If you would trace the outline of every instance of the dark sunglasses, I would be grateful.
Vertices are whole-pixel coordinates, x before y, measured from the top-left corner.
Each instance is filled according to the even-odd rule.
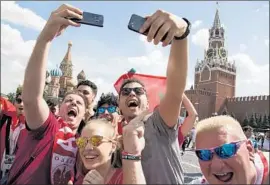
[[[115,112],[116,112],[117,108],[116,106],[111,106],[107,107],[101,107],[97,109],[97,113],[100,114],[104,114],[106,110],[109,111],[107,112],[111,114]]]
[[[234,157],[237,152],[240,146],[245,140],[241,140],[243,141],[240,141],[224,144],[220,146],[213,148],[209,149],[205,149],[195,150],[196,155],[200,160],[204,161],[208,161],[212,160],[214,153],[221,159],[228,159]]]
[[[18,104],[22,103],[22,99],[20,98],[16,98],[16,100],[15,100]]]
[[[134,91],[136,95],[143,95],[145,93],[145,89],[142,87],[137,87],[133,88],[122,88],[121,93],[123,96],[127,96],[133,91]]]

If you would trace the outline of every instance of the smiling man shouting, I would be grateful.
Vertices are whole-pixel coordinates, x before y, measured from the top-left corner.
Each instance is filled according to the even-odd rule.
[[[66,184],[74,177],[74,168],[76,160],[77,148],[75,141],[76,134],[80,123],[84,117],[88,103],[86,97],[81,93],[76,91],[67,93],[64,98],[60,106],[59,114],[60,118],[56,118],[49,108],[46,102],[43,98],[43,94],[46,75],[46,69],[48,54],[51,43],[55,36],[60,35],[66,27],[71,26],[80,26],[80,25],[64,18],[69,16],[81,19],[82,11],[69,5],[62,5],[55,12],[54,10],[38,38],[27,66],[26,68],[22,94],[22,99],[24,106],[25,116],[29,132],[24,140],[25,144],[18,148],[15,159],[14,164],[11,168],[7,184]]]
[[[183,170],[180,159],[180,153],[178,141],[179,115],[184,92],[187,74],[188,54],[188,44],[187,37],[189,33],[190,23],[185,19],[179,18],[174,15],[158,9],[155,13],[148,17],[141,30],[142,33],[148,29],[147,40],[157,45],[162,39],[165,34],[168,33],[166,38],[161,45],[168,46],[171,42],[170,54],[167,67],[167,77],[166,92],[158,107],[154,111],[145,121],[145,147],[142,153],[142,165],[147,185],[148,184],[183,184],[184,182]],[[140,81],[136,79],[128,79],[123,82],[119,92],[119,108],[125,120],[122,125],[126,124],[145,110],[149,108],[147,91],[144,84]]]
[[[239,123],[231,117],[227,116],[216,116],[201,121],[197,124],[196,131],[196,148],[195,152],[199,160],[201,170],[204,176],[202,179],[198,179],[192,182],[194,184],[264,184],[269,184],[269,154],[265,154],[260,151],[255,153],[252,143],[245,135]]]

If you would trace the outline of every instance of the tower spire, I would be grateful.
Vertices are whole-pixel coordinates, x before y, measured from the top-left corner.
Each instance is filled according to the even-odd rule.
[[[63,60],[63,62],[70,63],[71,63],[71,51],[72,43],[70,40],[68,44],[68,49],[66,54]]]
[[[60,69],[61,69],[63,73],[63,77],[64,76],[72,77],[72,66],[71,53],[72,42],[70,41],[68,44],[68,48],[64,58],[63,59],[60,65]]]
[[[216,12],[213,25],[214,28],[220,28],[221,27],[219,15],[219,5],[217,1],[216,3],[216,7],[217,5]]]

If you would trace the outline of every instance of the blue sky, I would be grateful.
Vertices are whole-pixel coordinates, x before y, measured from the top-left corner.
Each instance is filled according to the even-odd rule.
[[[154,13],[159,8],[179,16],[188,18],[194,25],[189,40],[190,50],[188,84],[187,89],[194,81],[194,68],[197,59],[203,59],[204,48],[208,37],[207,30],[212,26],[217,5],[215,1],[203,2],[153,2],[85,2],[49,2],[20,1],[18,2],[1,2],[1,27],[2,31],[1,38],[1,80],[1,92],[7,93],[15,90],[19,83],[22,83],[24,69],[36,39],[51,12],[63,3],[67,3],[89,12],[101,14],[105,16],[104,28],[100,28],[83,25],[79,28],[68,28],[64,34],[54,40],[49,57],[48,68],[51,69],[61,62],[67,50],[67,43],[71,40],[73,44],[72,51],[72,61],[74,65],[74,78],[83,69],[89,79],[97,83],[100,88],[99,94],[113,90],[112,85],[121,74],[134,67],[138,72],[165,76],[169,48],[164,48],[145,42],[142,36],[128,30],[127,25],[131,14],[145,15]],[[269,94],[269,2],[263,1],[222,2],[219,5],[220,19],[225,28],[226,48],[231,59],[235,60],[237,67],[237,80],[236,95],[241,96]]]

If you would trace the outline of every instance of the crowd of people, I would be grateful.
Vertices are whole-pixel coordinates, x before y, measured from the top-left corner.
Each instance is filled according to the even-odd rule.
[[[94,111],[94,102],[98,89],[94,82],[87,80],[80,82],[75,90],[67,93],[61,102],[43,99],[43,94],[46,75],[46,69],[49,50],[54,38],[59,35],[69,26],[79,27],[81,25],[66,18],[67,17],[82,19],[82,11],[70,5],[63,5],[53,12],[39,36],[28,63],[25,72],[22,94],[17,94],[14,106],[1,97],[1,184],[147,184],[184,184],[184,172],[181,154],[181,146],[183,150],[191,144],[199,161],[201,171],[203,176],[191,182],[191,184],[269,184],[269,153],[264,153],[254,145],[250,137],[246,135],[238,122],[230,116],[216,116],[198,121],[198,116],[196,110],[184,93],[186,83],[188,62],[188,37],[190,29],[190,24],[188,20],[160,10],[149,16],[139,32],[143,33],[148,29],[147,40],[157,45],[166,33],[169,33],[161,45],[170,47],[170,55],[168,60],[166,92],[159,104],[153,111],[149,110],[148,94],[144,83],[134,78],[128,79],[123,82],[117,96],[112,93],[102,94]],[[179,117],[182,104],[187,112],[184,118]],[[269,140],[269,133],[264,141]]]

